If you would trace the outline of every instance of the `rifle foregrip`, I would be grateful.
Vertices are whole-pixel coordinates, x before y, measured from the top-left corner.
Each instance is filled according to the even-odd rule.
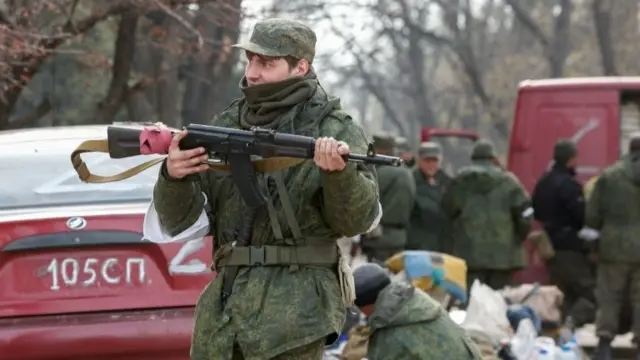
[[[276,133],[275,136],[275,144],[278,146],[291,147],[298,148],[302,148],[309,151],[315,148],[315,139],[311,137],[304,136],[292,134],[282,133]]]
[[[109,154],[111,158],[117,159],[140,155],[140,134],[142,130],[130,127],[116,126],[108,126],[107,132],[108,138]]]

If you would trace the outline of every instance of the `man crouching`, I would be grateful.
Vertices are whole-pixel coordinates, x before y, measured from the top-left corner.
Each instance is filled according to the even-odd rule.
[[[393,282],[382,267],[372,262],[361,266],[354,270],[356,297],[355,303],[367,317],[367,324],[370,331],[367,359],[372,360],[384,359],[405,360],[417,359],[424,360],[434,359],[483,360],[473,341],[465,335],[464,330],[452,321],[445,310],[427,294],[409,284]]]

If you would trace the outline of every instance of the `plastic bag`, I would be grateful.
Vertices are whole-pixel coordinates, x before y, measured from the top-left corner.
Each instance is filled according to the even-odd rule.
[[[536,340],[537,332],[531,320],[532,319],[525,318],[519,322],[515,336],[511,339],[510,344],[511,350],[518,360],[537,360]]]
[[[472,336],[475,332],[482,337],[488,336],[494,343],[498,343],[500,340],[511,337],[513,333],[510,324],[506,315],[507,310],[507,306],[506,302],[500,293],[483,284],[476,279],[471,287],[469,304],[466,310],[466,315],[461,327],[465,329],[468,334]]]
[[[542,336],[535,339],[535,348],[537,355],[537,360],[555,360],[557,354],[558,348],[553,338],[547,337]]]

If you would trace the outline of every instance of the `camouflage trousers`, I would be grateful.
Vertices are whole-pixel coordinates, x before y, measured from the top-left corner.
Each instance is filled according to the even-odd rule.
[[[596,295],[598,303],[598,309],[596,319],[596,335],[601,338],[611,340],[618,334],[622,333],[624,328],[630,325],[633,335],[633,342],[637,345],[640,341],[640,264],[614,263],[602,263],[598,263],[596,290]],[[624,324],[625,320],[631,320],[631,324]]]
[[[268,360],[298,360],[302,359],[315,360],[322,360],[324,352],[325,344],[325,338],[308,344],[288,351]],[[235,344],[233,352],[232,360],[244,360],[244,357],[240,348]]]
[[[595,284],[594,272],[595,268],[588,258],[586,254],[574,251],[555,251],[554,257],[548,260],[546,264],[550,277],[551,283],[559,288],[564,295],[564,299],[561,310],[563,318],[570,315],[575,325],[578,327],[591,323],[595,320],[596,302],[594,290]]]

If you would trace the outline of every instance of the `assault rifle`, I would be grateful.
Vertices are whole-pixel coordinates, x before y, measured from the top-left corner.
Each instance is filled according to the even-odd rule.
[[[211,168],[230,172],[246,203],[251,207],[261,205],[264,201],[258,190],[256,173],[282,170],[314,157],[316,139],[311,137],[282,133],[271,130],[259,128],[244,130],[196,124],[186,126],[187,136],[180,141],[180,148],[184,150],[204,147],[209,157],[208,163]],[[151,160],[114,176],[98,176],[91,174],[80,155],[86,152],[104,152],[114,159],[143,155],[160,154],[167,154],[173,134],[179,131],[158,125],[148,127],[132,126],[109,126],[107,132],[107,140],[91,140],[83,142],[71,155],[72,163],[81,180],[86,183],[100,183],[117,181],[129,178],[162,161],[163,158]],[[400,166],[402,162],[401,158],[376,154],[373,145],[369,144],[367,154],[349,154],[344,156],[346,161],[377,165]]]
[[[316,139],[310,137],[281,133],[266,129],[254,128],[249,131],[220,127],[192,124],[186,127],[187,135],[181,140],[179,145],[182,150],[204,147],[208,156],[207,164],[213,168],[229,172],[243,199],[249,208],[243,219],[244,223],[237,233],[235,246],[250,246],[253,224],[259,209],[267,200],[260,190],[257,173],[277,171],[291,167],[314,157]],[[117,181],[131,177],[164,160],[163,158],[151,160],[114,176],[97,176],[90,173],[80,155],[85,152],[106,152],[113,159],[152,154],[167,154],[174,133],[179,131],[158,126],[143,128],[120,126],[109,126],[107,132],[107,140],[89,140],[82,143],[71,155],[71,161],[82,182],[95,183]],[[376,154],[372,144],[369,144],[367,154],[350,154],[343,156],[346,161],[380,165],[399,166],[403,163],[400,158],[380,155]],[[224,278],[221,301],[225,303],[230,295],[234,280],[239,270],[238,266],[227,267]]]

